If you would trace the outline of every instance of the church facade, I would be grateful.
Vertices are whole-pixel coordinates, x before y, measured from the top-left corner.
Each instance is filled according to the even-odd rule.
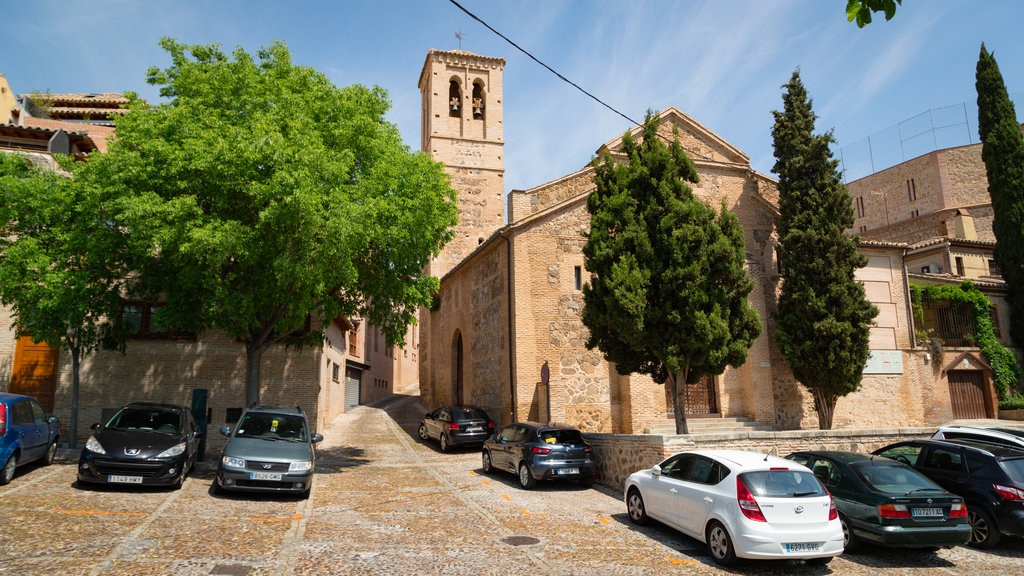
[[[446,404],[475,405],[486,409],[500,424],[522,420],[559,421],[589,432],[649,434],[673,414],[665,386],[640,375],[621,375],[595,350],[586,349],[587,329],[582,322],[582,287],[589,279],[582,252],[590,222],[585,199],[594,188],[592,167],[588,167],[527,190],[513,190],[507,197],[507,223],[495,218],[486,239],[475,229],[477,245],[466,242],[439,258],[451,264],[441,276],[441,289],[433,307],[421,315],[420,401],[428,408]],[[748,299],[763,321],[762,335],[753,343],[745,364],[686,388],[687,419],[739,417],[780,430],[818,428],[812,396],[795,381],[774,343],[773,313],[781,280],[776,262],[778,193],[775,179],[751,169],[748,156],[680,110],[671,107],[658,114],[660,134],[679,140],[701,175],[693,193],[714,207],[724,202],[743,224],[748,270],[756,286]],[[834,419],[834,428],[913,426],[935,424],[952,419],[949,392],[941,385],[948,367],[938,365],[915,343],[903,256],[906,244],[873,242],[861,245],[871,263],[857,273],[880,312],[871,333],[872,357],[866,368],[861,390],[839,400]],[[475,149],[472,133],[463,126],[474,118],[434,112],[433,104],[454,85],[474,85],[492,102],[502,101],[500,75],[504,62],[463,52],[430,52],[420,78],[424,101],[423,134],[448,139],[449,151],[436,146],[424,146],[453,173],[453,185],[465,203],[459,183],[466,171],[452,151]],[[975,352],[965,352],[956,368],[976,371],[987,383],[988,405],[993,405],[990,370]],[[464,209],[481,213],[480,198],[493,210],[497,189],[484,194],[474,189]],[[620,153],[621,136],[598,146],[597,155]],[[490,107],[486,121],[500,124],[500,108]]]

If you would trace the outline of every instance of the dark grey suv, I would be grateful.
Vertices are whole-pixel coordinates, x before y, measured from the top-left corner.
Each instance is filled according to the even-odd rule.
[[[230,490],[279,493],[293,493],[307,497],[311,488],[315,464],[314,444],[323,440],[323,435],[310,433],[305,413],[296,408],[257,406],[245,410],[233,430],[226,426],[219,431],[230,438],[223,449],[214,486],[215,490],[225,489]]]
[[[507,426],[483,443],[482,468],[487,473],[497,470],[507,471],[518,475],[520,485],[527,489],[533,488],[538,480],[550,480],[569,479],[576,480],[581,486],[588,488],[595,482],[596,466],[592,456],[593,449],[583,438],[581,433],[573,428],[553,424],[549,425],[532,422],[518,422]]]

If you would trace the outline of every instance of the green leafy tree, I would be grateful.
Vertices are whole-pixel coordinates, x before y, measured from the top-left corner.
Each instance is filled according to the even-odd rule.
[[[780,234],[779,257],[783,278],[776,319],[778,344],[797,380],[813,394],[820,429],[830,429],[837,399],[859,389],[869,350],[869,330],[878,311],[866,298],[864,287],[855,277],[855,270],[866,265],[867,259],[858,249],[856,239],[845,233],[854,223],[852,200],[842,181],[829,147],[834,140],[831,132],[813,135],[816,117],[812,110],[812,103],[796,70],[785,88],[783,112],[773,111],[775,123],[772,131],[776,161],[772,171],[779,176]]]
[[[891,20],[894,16],[896,11],[897,5],[901,5],[902,0],[848,0],[846,8],[848,21],[852,22],[856,21],[857,26],[861,29],[872,22],[872,14],[875,12],[884,12],[886,21]]]
[[[109,321],[118,316],[121,303],[120,293],[124,275],[111,257],[121,252],[120,235],[108,226],[97,209],[97,199],[65,175],[31,165],[24,156],[0,153],[0,303],[12,309],[17,334],[56,348],[66,347],[72,359],[72,390],[69,446],[77,445],[77,410],[80,360],[83,356],[101,347],[123,349],[126,335]]]
[[[164,37],[160,44],[172,57],[169,69],[150,68],[147,79],[170,101],[150,109],[133,99],[130,112],[116,120],[117,137],[106,154],[93,159],[78,175],[89,186],[103,191],[116,214],[114,225],[128,233],[136,281],[131,293],[164,302],[158,313],[159,324],[173,330],[193,332],[214,328],[244,342],[247,360],[245,403],[259,402],[261,357],[274,344],[304,345],[322,343],[321,325],[339,316],[360,316],[381,329],[389,346],[403,344],[405,330],[439,287],[438,279],[423,274],[426,265],[449,239],[457,217],[454,193],[442,165],[404,145],[397,128],[383,117],[391,105],[384,90],[356,85],[339,89],[316,70],[294,64],[286,46],[276,41],[253,56],[238,48],[229,56],[216,45],[185,45]]]
[[[674,401],[677,433],[687,433],[685,407],[681,402],[684,383],[697,383],[704,376],[721,374],[727,365],[738,366],[745,361],[749,347],[760,332],[760,319],[746,299],[754,285],[746,270],[743,234],[738,219],[723,204],[719,213],[695,197],[688,183],[698,182],[698,173],[676,139],[666,145],[659,135],[656,115],[649,112],[643,125],[639,144],[628,131],[623,137],[623,152],[629,160],[621,163],[608,154],[594,162],[596,188],[587,199],[592,224],[584,251],[587,269],[595,275],[583,291],[585,304],[582,317],[589,330],[588,348],[599,348],[620,374],[643,373],[670,387]]]
[[[1001,74],[993,54],[982,44],[976,72],[976,83],[980,139],[983,145],[982,153],[994,215],[993,230],[996,240],[993,255],[1009,288],[1007,298],[1010,305],[1011,335],[1016,344],[1024,344],[1024,142],[1013,104],[1009,97]]]

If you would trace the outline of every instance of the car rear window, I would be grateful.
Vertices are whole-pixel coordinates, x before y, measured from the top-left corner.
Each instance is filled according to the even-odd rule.
[[[452,410],[453,420],[459,421],[470,420],[488,420],[488,415],[479,409],[465,408],[457,408]]]
[[[1024,483],[1024,458],[1011,458],[1009,459],[1004,459],[999,462],[1000,467],[1004,470],[1011,479],[1020,483]]]
[[[810,472],[801,470],[764,470],[741,473],[739,476],[750,491],[755,497],[799,497],[822,496],[827,494],[823,486]]]
[[[864,462],[862,463],[851,463],[851,467],[857,475],[869,488],[877,492],[889,494],[908,494],[915,491],[942,490],[937,485],[920,474],[905,466],[889,465],[881,465]]]
[[[572,429],[546,429],[538,432],[538,436],[541,441],[550,444],[583,444],[584,441],[580,432]]]

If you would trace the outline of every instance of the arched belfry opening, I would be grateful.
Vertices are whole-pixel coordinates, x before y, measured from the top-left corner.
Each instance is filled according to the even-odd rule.
[[[462,88],[457,79],[451,79],[449,83],[449,116],[454,117],[461,117],[462,101]]]
[[[485,118],[485,96],[483,82],[479,80],[473,82],[472,99],[472,104],[473,118],[476,119],[481,120]]]

